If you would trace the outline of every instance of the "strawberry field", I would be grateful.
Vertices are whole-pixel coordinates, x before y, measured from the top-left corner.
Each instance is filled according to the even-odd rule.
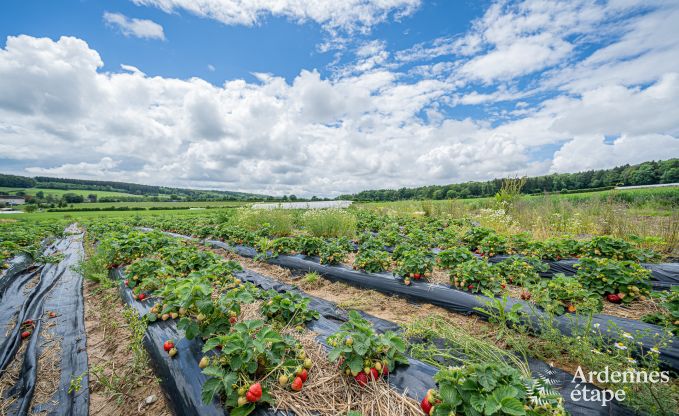
[[[133,331],[127,348],[134,353],[134,369],[149,374],[120,376],[90,365],[89,372],[74,374],[64,348],[59,375],[70,374],[68,388],[53,386],[50,397],[113,397],[123,406],[142,401],[132,384],[157,383],[162,400],[141,405],[176,414],[317,414],[368,415],[423,414],[508,415],[675,414],[679,391],[676,375],[679,370],[679,273],[671,255],[649,238],[563,235],[543,239],[479,224],[472,218],[389,214],[363,209],[312,211],[240,209],[183,216],[165,215],[82,221],[78,226],[85,238],[73,244],[86,254],[82,263],[50,247],[51,243],[70,239],[76,229],[63,233],[69,221],[1,223],[2,288],[18,284],[15,270],[65,266],[85,277],[93,287],[75,297],[107,293],[126,311],[123,325]],[[9,373],[29,358],[21,344],[36,338],[44,343],[47,336],[34,322],[49,322],[52,306],[27,307],[33,302],[24,290],[13,302],[3,297],[5,364],[2,377],[3,414],[19,414],[21,409],[44,409],[18,387],[25,384],[23,372]],[[669,379],[660,383],[609,382],[577,383],[573,378],[577,371],[596,371],[604,366],[614,371],[667,372]],[[39,359],[33,377],[37,386],[49,374],[41,372]],[[624,391],[624,399],[606,399],[607,391]],[[575,400],[589,393],[598,395],[596,400]],[[82,320],[82,307],[67,310]],[[91,361],[94,347],[87,343]]]

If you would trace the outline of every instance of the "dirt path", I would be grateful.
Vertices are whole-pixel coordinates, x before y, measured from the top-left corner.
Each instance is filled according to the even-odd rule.
[[[140,341],[143,334],[135,333],[134,329],[139,329],[139,321],[132,318],[136,313],[130,314],[126,312],[115,287],[107,287],[87,280],[84,285],[85,307],[85,324],[87,335],[87,350],[89,358],[90,390],[90,415],[95,416],[122,415],[140,415],[167,416],[172,415],[157,380],[153,374]]]

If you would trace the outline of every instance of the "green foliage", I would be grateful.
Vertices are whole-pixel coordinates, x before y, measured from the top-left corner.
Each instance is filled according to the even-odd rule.
[[[390,331],[379,335],[373,330],[372,325],[355,311],[350,311],[348,321],[341,325],[339,331],[328,338],[328,343],[332,348],[327,358],[332,362],[340,362],[340,369],[344,372],[347,368],[354,376],[366,368],[372,367],[378,362],[388,367],[389,371],[393,371],[397,364],[407,364],[408,360],[404,354],[405,348],[405,342],[400,336]]]
[[[432,271],[435,264],[434,258],[430,251],[426,251],[416,249],[407,251],[401,255],[397,263],[397,266],[394,272],[397,275],[404,277],[412,277],[418,279],[429,275]]]
[[[216,396],[223,396],[225,405],[233,409],[230,414],[246,415],[252,412],[256,406],[252,403],[248,403],[238,406],[238,398],[243,396],[252,383],[273,371],[280,374],[287,372],[292,372],[303,365],[303,359],[299,358],[298,352],[302,350],[301,345],[291,337],[282,335],[259,320],[250,320],[237,323],[228,334],[215,336],[207,340],[203,348],[203,352],[217,350],[217,356],[210,359],[210,364],[202,371],[208,378],[202,387],[202,399],[204,403],[211,403]],[[273,403],[266,384],[262,386],[263,393],[260,401],[264,403]]]
[[[578,264],[574,265],[578,270],[576,276],[586,289],[601,296],[609,294],[623,294],[622,301],[625,303],[629,303],[638,298],[646,297],[650,291],[649,279],[650,277],[650,271],[631,261],[620,261],[603,258],[581,258]]]
[[[313,319],[318,319],[319,315],[317,311],[308,309],[310,298],[302,296],[299,294],[290,292],[280,293],[270,290],[264,293],[265,298],[260,307],[260,311],[268,320],[275,321],[285,326],[294,326],[302,324]]]
[[[659,303],[662,311],[646,315],[641,320],[645,322],[663,326],[669,328],[675,336],[679,336],[679,286],[672,286],[670,291],[656,292],[652,293]]]
[[[469,249],[465,247],[459,246],[440,251],[437,255],[437,261],[440,266],[444,268],[452,268],[456,266],[461,263],[472,260],[475,257]]]
[[[460,414],[472,416],[490,415],[503,416],[540,415],[566,416],[561,396],[544,384],[535,385],[535,381],[529,380],[528,390],[534,395],[528,396],[526,383],[519,372],[511,367],[495,364],[473,364],[460,367],[440,370],[434,378],[439,387],[438,391],[432,394],[432,400],[435,405],[434,415],[441,416],[452,414]],[[530,400],[534,397],[540,400]]]
[[[301,218],[302,226],[312,235],[318,237],[342,237],[353,238],[356,232],[357,221],[354,215],[350,212],[346,210],[334,209],[326,209],[324,210],[309,210],[304,213]]]
[[[376,273],[384,271],[388,269],[391,263],[391,256],[385,251],[377,249],[360,249],[354,261],[354,269],[363,270],[370,273]]]
[[[573,277],[567,277],[562,274],[557,274],[553,278],[546,281],[542,281],[537,285],[531,289],[534,302],[550,313],[561,315],[567,312],[572,313],[576,312],[581,313],[598,313],[603,309],[601,297],[597,296],[582,286],[581,282],[577,279]]]
[[[501,278],[496,272],[494,267],[486,261],[476,258],[459,264],[450,272],[451,285],[459,289],[469,291],[473,293],[480,293],[484,291],[488,291],[494,294],[499,293],[502,289],[502,282]]]
[[[538,259],[532,258],[525,258],[512,256],[492,266],[501,277],[503,281],[513,285],[524,286],[536,283],[541,279],[539,273],[548,270],[549,266]]]
[[[321,264],[329,264],[331,265],[341,263],[346,257],[346,256],[353,248],[349,240],[345,238],[340,238],[338,239],[332,240],[322,245],[319,254]]]

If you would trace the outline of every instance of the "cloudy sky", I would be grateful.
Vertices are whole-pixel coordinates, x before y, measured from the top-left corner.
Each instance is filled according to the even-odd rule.
[[[72,1],[4,0],[0,5],[0,173],[129,181],[150,184],[287,194],[332,196],[366,189],[450,183],[515,175],[532,175],[611,167],[620,164],[679,157],[679,1],[543,1],[495,2],[467,0],[166,0]]]

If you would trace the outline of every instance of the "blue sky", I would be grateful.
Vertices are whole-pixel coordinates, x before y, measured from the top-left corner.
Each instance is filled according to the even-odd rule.
[[[109,178],[155,184],[287,194],[331,196],[371,188],[389,188],[602,168],[679,155],[679,31],[673,23],[679,15],[677,2],[502,1],[349,0],[329,2],[218,0],[23,1],[7,0],[0,7],[0,98],[0,143],[0,171],[28,175],[66,176],[93,179]]]

